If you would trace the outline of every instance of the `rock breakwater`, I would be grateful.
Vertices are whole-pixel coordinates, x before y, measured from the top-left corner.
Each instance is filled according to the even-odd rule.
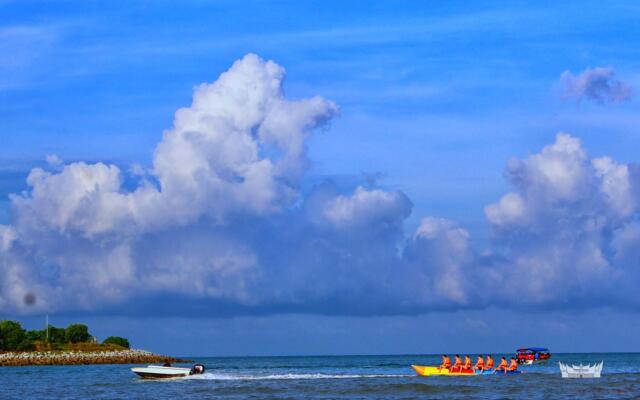
[[[155,354],[144,350],[131,349],[121,350],[95,351],[90,352],[82,351],[54,351],[32,352],[9,352],[0,354],[0,366],[17,366],[40,365],[75,365],[98,364],[128,364],[178,362],[188,362],[188,360],[182,360],[167,356]]]

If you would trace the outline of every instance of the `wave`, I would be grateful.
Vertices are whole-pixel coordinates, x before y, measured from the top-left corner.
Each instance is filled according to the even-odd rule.
[[[193,375],[188,377],[187,379],[220,380],[298,380],[321,379],[355,379],[378,378],[399,378],[416,376],[409,374],[324,374],[320,373],[310,374],[296,374],[292,373],[280,374],[256,375],[241,375],[218,373],[206,372],[201,375]]]

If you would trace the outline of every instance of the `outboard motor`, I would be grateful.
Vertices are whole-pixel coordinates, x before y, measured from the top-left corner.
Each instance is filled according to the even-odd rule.
[[[190,375],[202,374],[205,372],[205,368],[203,364],[194,364],[190,371]]]

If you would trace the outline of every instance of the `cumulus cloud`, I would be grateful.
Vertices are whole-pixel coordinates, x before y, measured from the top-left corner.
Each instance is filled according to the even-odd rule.
[[[187,223],[204,214],[220,219],[230,212],[239,211],[260,214],[273,212],[296,199],[296,179],[303,172],[305,163],[304,142],[309,132],[335,115],[337,111],[336,105],[319,97],[294,101],[284,99],[281,87],[285,69],[270,61],[265,62],[255,55],[249,55],[237,62],[214,83],[201,85],[196,89],[191,107],[177,110],[173,129],[167,132],[155,152],[154,171],[159,181],[164,204],[169,205],[172,210],[181,210],[180,223]]]
[[[607,67],[586,68],[581,74],[574,75],[569,71],[563,72],[560,79],[564,87],[564,97],[574,99],[578,101],[586,100],[593,101],[600,104],[609,103],[617,103],[630,100],[633,92],[632,87],[628,84],[615,78],[615,72],[613,68]]]
[[[63,165],[64,164],[62,160],[56,155],[54,154],[50,154],[45,157],[45,160],[49,166],[54,167],[58,167]]]
[[[176,111],[173,128],[165,132],[155,151],[151,178],[142,182],[136,190],[127,193],[122,187],[123,174],[116,165],[76,163],[68,164],[59,172],[52,173],[37,168],[32,171],[27,181],[31,189],[26,195],[13,195],[12,201],[19,228],[37,230],[45,228],[65,232],[71,231],[87,236],[137,231],[142,232],[165,226],[190,224],[202,217],[210,217],[221,223],[231,212],[248,212],[261,215],[276,212],[297,199],[297,179],[304,171],[306,159],[304,141],[313,129],[329,120],[337,111],[336,105],[319,97],[294,101],[285,100],[282,91],[284,68],[251,54],[238,61],[214,83],[200,85],[194,92],[192,106]]]
[[[446,307],[469,306],[474,302],[479,300],[475,288],[473,265],[475,256],[472,249],[469,232],[448,219],[428,217],[423,219],[408,243],[403,258],[405,276],[401,279],[406,279],[409,287],[408,293],[418,299],[416,306]]]
[[[558,305],[597,301],[605,303],[613,301],[636,302],[633,295],[614,288],[623,286],[635,276],[637,266],[619,262],[628,258],[628,242],[634,240],[634,228],[638,213],[638,198],[634,191],[640,183],[638,179],[630,174],[628,166],[619,164],[609,158],[589,158],[578,139],[567,134],[559,133],[554,143],[523,160],[509,162],[507,174],[516,191],[505,195],[498,203],[488,205],[485,210],[495,236],[495,241],[507,255],[507,261],[496,263],[495,268],[499,271],[505,290],[504,301],[518,301],[525,304],[539,304]]]
[[[331,224],[339,228],[369,227],[381,224],[388,225],[396,225],[409,215],[410,211],[410,202],[406,196],[400,192],[391,193],[380,190],[367,190],[362,187],[358,187],[352,195],[339,195],[331,199],[324,207],[322,214],[325,219]]]
[[[137,188],[128,192],[123,187],[124,174],[116,165],[72,163],[59,168],[60,160],[49,156],[56,170],[33,169],[27,180],[29,191],[11,197],[13,224],[3,230],[3,250],[12,240],[21,244],[12,251],[4,249],[2,260],[7,271],[19,264],[26,275],[33,276],[44,274],[49,285],[41,297],[50,299],[49,306],[58,307],[70,297],[80,308],[97,306],[102,301],[117,301],[134,287],[141,293],[165,290],[182,293],[220,295],[227,286],[237,299],[245,297],[242,288],[249,279],[244,273],[255,263],[251,249],[245,249],[241,241],[226,240],[224,232],[215,230],[231,224],[234,218],[267,218],[284,211],[298,200],[299,180],[307,165],[305,141],[314,129],[325,123],[338,112],[336,104],[318,97],[293,101],[285,99],[281,88],[285,73],[281,66],[250,54],[236,62],[213,83],[200,85],[195,89],[191,106],[177,110],[172,128],[165,132],[154,153],[153,168],[146,174],[137,174],[141,180]],[[199,249],[177,247],[178,255],[164,254],[163,262],[153,266],[144,261],[155,253],[167,253],[148,243],[169,232],[186,238],[190,227],[209,223],[211,243],[200,243]],[[185,257],[187,251],[195,251],[194,257]],[[183,244],[180,238],[174,237],[174,243]]]
[[[248,54],[213,82],[196,87],[191,106],[177,110],[173,126],[165,132],[155,151],[151,168],[124,168],[102,163],[53,163],[48,169],[34,168],[27,178],[28,191],[10,196],[12,222],[0,227],[0,310],[6,313],[67,312],[221,315],[296,312],[361,315],[397,314],[498,305],[506,307],[569,307],[594,303],[638,306],[630,286],[638,277],[640,168],[605,157],[591,158],[577,138],[560,132],[553,143],[526,158],[509,160],[505,175],[514,189],[484,209],[493,234],[492,247],[478,254],[469,232],[453,220],[426,216],[412,233],[405,228],[413,207],[406,194],[369,185],[342,190],[330,182],[320,183],[303,195],[299,189],[307,168],[306,141],[315,129],[328,122],[338,111],[336,104],[319,97],[289,101],[282,93],[283,67]],[[138,185],[128,191],[123,184],[124,179],[138,179]],[[38,299],[28,304],[25,295]]]

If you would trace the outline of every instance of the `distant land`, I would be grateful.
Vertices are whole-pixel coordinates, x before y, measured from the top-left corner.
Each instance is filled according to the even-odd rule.
[[[131,349],[128,339],[116,336],[109,336],[101,343],[90,333],[87,325],[78,323],[62,329],[49,324],[44,330],[24,330],[19,322],[7,320],[2,320],[0,324],[0,366],[53,365],[98,364],[134,364],[138,363],[179,362],[183,360],[138,349]]]

